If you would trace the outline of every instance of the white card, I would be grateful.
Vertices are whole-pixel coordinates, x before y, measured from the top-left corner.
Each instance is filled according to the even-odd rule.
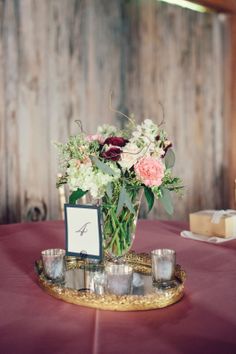
[[[102,257],[102,243],[101,220],[101,212],[99,206],[81,205],[75,205],[65,204],[65,215],[66,237],[66,251],[67,255],[83,257],[99,259],[103,258]]]

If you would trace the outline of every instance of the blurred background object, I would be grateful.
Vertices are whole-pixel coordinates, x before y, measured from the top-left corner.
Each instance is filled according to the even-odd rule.
[[[0,157],[1,164],[0,185],[0,223],[61,218],[61,206],[59,193],[55,186],[58,165],[55,148],[51,141],[66,141],[69,135],[76,134],[78,127],[74,120],[81,120],[84,130],[89,133],[95,132],[97,125],[105,123],[124,125],[124,119],[109,110],[109,92],[114,91],[113,107],[124,113],[134,114],[137,122],[149,118],[160,122],[162,117],[161,103],[164,108],[165,123],[176,153],[176,174],[183,178],[186,189],[183,198],[174,200],[175,210],[174,219],[187,219],[188,213],[196,210],[234,207],[234,182],[236,175],[236,125],[232,105],[236,100],[235,86],[232,82],[233,62],[232,45],[236,57],[236,27],[233,15],[223,15],[215,11],[202,13],[154,0],[8,0],[0,4]],[[156,206],[148,218],[168,218],[156,202]],[[204,5],[224,2],[211,0],[194,1]],[[222,5],[215,10],[234,12],[233,8]],[[148,216],[143,207],[141,217]]]

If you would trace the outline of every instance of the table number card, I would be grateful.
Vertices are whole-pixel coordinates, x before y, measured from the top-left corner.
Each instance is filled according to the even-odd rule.
[[[101,259],[102,257],[102,244],[101,217],[100,206],[76,205],[65,204],[65,216],[66,238],[66,251],[67,255],[72,256],[76,256],[88,258]]]

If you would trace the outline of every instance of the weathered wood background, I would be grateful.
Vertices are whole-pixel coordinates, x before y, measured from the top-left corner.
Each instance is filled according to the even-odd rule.
[[[134,113],[138,122],[148,117],[160,122],[162,116],[159,100],[164,105],[166,128],[174,142],[177,158],[176,173],[182,177],[187,191],[182,199],[175,198],[175,219],[186,219],[189,212],[204,208],[221,208],[227,206],[224,196],[226,192],[224,168],[225,142],[228,138],[224,128],[225,100],[224,93],[226,65],[225,50],[227,35],[227,18],[214,14],[201,14],[153,0],[39,0],[0,0],[0,159],[1,163],[0,186],[0,223],[26,220],[55,219],[60,217],[59,197],[55,185],[57,170],[56,152],[51,141],[64,141],[77,131],[76,119],[80,119],[86,131],[93,132],[98,124],[107,123],[122,124],[122,119],[111,112],[108,107],[109,91],[114,90],[113,106],[120,111]],[[157,206],[149,217],[168,217]]]

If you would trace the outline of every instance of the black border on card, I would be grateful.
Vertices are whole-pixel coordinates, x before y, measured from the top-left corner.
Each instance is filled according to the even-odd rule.
[[[71,204],[64,204],[65,222],[66,242],[66,255],[71,256],[76,256],[82,258],[89,258],[101,260],[103,258],[102,245],[102,229],[101,225],[102,221],[102,215],[100,206],[90,205],[85,205],[75,204],[77,205]],[[98,230],[99,238],[99,256],[80,252],[80,253],[73,252],[69,252],[68,249],[68,228],[67,209],[68,207],[72,208],[89,209],[96,209],[97,211]]]

